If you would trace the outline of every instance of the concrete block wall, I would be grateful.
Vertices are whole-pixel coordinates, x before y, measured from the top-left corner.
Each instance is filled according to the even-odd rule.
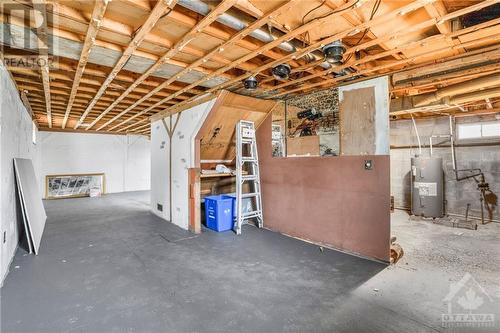
[[[418,153],[417,141],[411,120],[391,122],[391,193],[394,197],[396,207],[410,208],[410,158]],[[475,146],[460,146],[456,148],[457,165],[459,169],[480,168],[485,174],[485,179],[489,184],[492,191],[496,196],[500,195],[500,139],[497,146],[494,141],[456,141],[458,145],[474,144]],[[447,147],[435,147],[432,155],[443,159],[443,167],[445,175],[445,196],[447,212],[464,215],[468,203],[471,204],[471,215],[480,217],[480,207],[479,194],[476,183],[472,180],[456,181],[452,165],[451,150],[446,143]],[[421,139],[422,144],[429,145],[429,139],[430,135],[449,134],[449,121],[447,117],[424,120],[417,120],[417,126]],[[497,204],[492,206],[492,218],[500,221],[500,210]],[[475,117],[456,121],[463,122],[473,122],[486,119]],[[430,148],[422,148],[422,156],[430,156]],[[397,149],[402,146],[411,146],[411,148]]]
[[[2,283],[8,272],[10,263],[15,253],[22,228],[22,217],[17,197],[15,176],[13,165],[13,158],[27,158],[33,161],[36,173],[39,167],[39,155],[36,146],[33,142],[32,137],[34,126],[30,115],[22,103],[17,90],[1,60],[0,63],[0,178],[0,268],[0,282]]]

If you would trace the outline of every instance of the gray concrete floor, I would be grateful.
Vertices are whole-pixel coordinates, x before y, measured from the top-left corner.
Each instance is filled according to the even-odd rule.
[[[481,225],[478,231],[458,229],[421,222],[410,221],[404,212],[393,213],[393,232],[405,249],[405,256],[396,266],[388,266],[331,250],[320,251],[316,246],[269,231],[246,227],[240,238],[229,232],[220,234],[208,231],[195,236],[161,220],[149,212],[148,191],[110,195],[100,198],[71,199],[45,202],[48,220],[39,256],[34,257],[19,248],[1,292],[1,332],[308,332],[430,332],[453,331],[474,332],[477,328],[449,329],[441,328],[441,314],[448,310],[443,301],[452,283],[460,280],[467,270],[491,296],[491,301],[485,297],[486,310],[496,315],[496,327],[478,331],[499,331],[500,224]]]

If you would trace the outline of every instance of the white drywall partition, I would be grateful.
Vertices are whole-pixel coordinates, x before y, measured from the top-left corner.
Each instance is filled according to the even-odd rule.
[[[2,62],[0,61],[0,178],[0,267],[0,278],[2,283],[8,271],[10,263],[15,253],[20,236],[20,231],[24,230],[22,213],[16,191],[16,183],[13,160],[15,158],[27,158],[33,160],[35,172],[39,169],[39,155],[37,151],[37,145],[33,144],[32,137],[34,126],[30,115],[22,103],[17,90],[10,76]]]
[[[352,84],[339,87],[339,102],[343,101],[343,92],[362,88],[375,87],[375,136],[376,138],[375,155],[390,155],[389,132],[389,109],[390,101],[388,76],[372,79]]]
[[[161,120],[151,124],[151,209],[153,213],[183,228],[188,229],[189,212],[188,197],[188,169],[195,167],[195,138],[215,102],[212,100],[183,111],[173,132],[171,146],[168,134]],[[171,164],[172,170],[172,177],[171,181],[172,191],[172,216],[170,216],[170,182],[169,177]],[[175,124],[177,115],[172,115],[172,124]],[[164,119],[166,124],[170,126],[170,117]],[[170,164],[170,146],[172,159]]]
[[[41,165],[39,182],[41,193],[45,194],[45,175],[95,173],[105,173],[106,192],[111,193],[129,191],[150,190],[150,142],[147,137],[134,135],[127,136],[103,134],[69,133],[53,132],[39,132],[38,144],[41,155]]]

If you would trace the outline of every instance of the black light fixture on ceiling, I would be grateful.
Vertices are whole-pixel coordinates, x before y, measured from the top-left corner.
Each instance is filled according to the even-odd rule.
[[[245,89],[250,90],[256,90],[258,85],[258,82],[255,76],[251,76],[247,78],[243,81],[243,82]]]
[[[341,64],[342,62],[344,52],[345,53],[346,49],[340,40],[338,40],[324,46],[322,50],[323,53],[326,59],[329,63],[337,64]]]
[[[274,77],[278,80],[284,80],[288,79],[291,71],[291,67],[287,64],[281,64],[272,68],[272,73]]]

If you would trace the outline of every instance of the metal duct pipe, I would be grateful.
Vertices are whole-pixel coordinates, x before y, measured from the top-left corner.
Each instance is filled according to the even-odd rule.
[[[439,100],[444,97],[452,96],[476,90],[494,85],[500,84],[500,77],[497,73],[492,75],[486,76],[461,83],[456,84],[443,88],[439,89],[432,93],[423,94],[415,97],[415,102],[414,106],[417,107],[423,106]]]
[[[449,103],[450,104],[461,104],[478,100],[482,100],[488,98],[500,97],[500,88],[491,88],[493,89],[489,89],[470,93],[455,96],[450,98]]]
[[[220,23],[238,31],[245,29],[249,24],[244,22],[240,19],[226,12],[219,16],[216,20]],[[209,6],[205,3],[199,0],[177,0],[179,5],[197,13],[206,16],[211,10]],[[276,38],[264,30],[260,29],[255,29],[257,30],[252,31],[249,35],[263,42],[267,43],[271,42],[276,39]],[[292,53],[297,50],[293,44],[289,42],[284,42],[277,46],[283,50],[287,52]],[[325,62],[320,65],[324,68],[330,68],[331,66],[329,63]],[[320,59],[313,55],[316,60]]]

